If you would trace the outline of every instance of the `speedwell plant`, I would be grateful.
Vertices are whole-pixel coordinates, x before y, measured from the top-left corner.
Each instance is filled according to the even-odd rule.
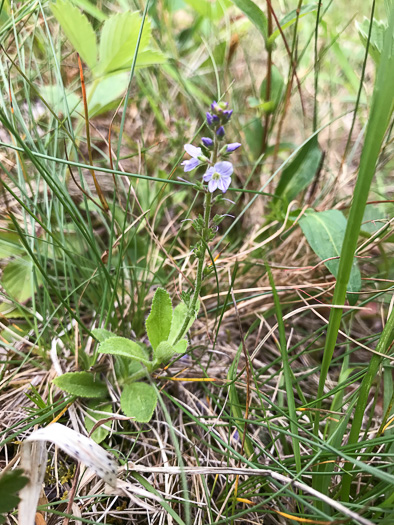
[[[200,147],[189,144],[183,146],[191,158],[181,163],[185,172],[190,172],[199,167],[206,167],[202,180],[195,185],[198,190],[204,192],[204,214],[195,219],[192,224],[200,239],[192,250],[197,260],[197,272],[193,290],[182,292],[182,302],[173,309],[170,296],[166,290],[159,288],[155,292],[150,313],[146,321],[147,335],[150,345],[118,336],[102,328],[91,330],[99,344],[98,353],[114,355],[116,379],[122,390],[120,401],[122,412],[138,422],[149,422],[157,405],[157,391],[152,382],[152,373],[176,357],[186,353],[188,344],[186,336],[198,314],[199,308],[199,296],[204,278],[212,269],[204,264],[207,247],[214,237],[220,223],[224,216],[220,215],[211,216],[212,208],[216,200],[229,189],[233,172],[233,165],[228,159],[231,153],[240,147],[240,143],[225,144],[225,127],[231,118],[232,113],[226,102],[213,102],[209,112],[205,115],[210,137],[202,137]],[[74,372],[62,375],[55,379],[54,383],[63,390],[77,396],[104,399],[108,394],[108,388],[90,372]],[[107,412],[109,405],[103,405]]]

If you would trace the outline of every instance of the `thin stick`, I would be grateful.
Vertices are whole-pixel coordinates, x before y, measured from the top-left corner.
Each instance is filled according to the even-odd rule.
[[[109,210],[109,207],[99,184],[95,175],[93,167],[93,161],[91,145],[90,136],[90,131],[87,100],[86,95],[84,76],[83,72],[82,63],[79,54],[77,54],[80,74],[82,94],[83,98],[84,109],[85,117],[86,135],[88,151],[89,158],[89,162],[91,167],[90,170],[94,183],[96,190],[102,204],[102,205],[106,212]]]

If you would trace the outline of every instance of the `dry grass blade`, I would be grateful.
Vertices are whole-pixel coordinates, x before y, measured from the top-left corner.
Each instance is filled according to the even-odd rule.
[[[152,473],[178,475],[183,474],[200,476],[203,475],[222,475],[249,476],[268,476],[284,484],[295,487],[329,505],[336,510],[346,516],[354,520],[361,525],[374,525],[372,521],[363,517],[340,503],[325,495],[317,491],[304,483],[298,481],[268,469],[253,469],[236,467],[232,468],[224,467],[166,467],[146,467],[131,463],[128,468],[133,471],[140,473],[150,474]]]

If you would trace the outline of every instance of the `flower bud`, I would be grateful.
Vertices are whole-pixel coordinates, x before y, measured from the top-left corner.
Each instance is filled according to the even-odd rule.
[[[230,120],[230,119],[232,115],[233,111],[234,110],[227,110],[223,111],[223,117],[226,123],[227,122]]]
[[[226,149],[227,153],[231,153],[240,147],[241,147],[241,143],[236,142],[236,143],[227,144]]]
[[[221,126],[217,129],[216,134],[219,138],[223,138],[225,135],[225,131],[223,126]]]
[[[211,103],[211,109],[214,114],[218,112],[221,109],[219,105],[216,101],[213,101],[212,105]]]
[[[214,143],[212,139],[207,137],[203,137],[201,140],[203,145],[207,148],[211,148],[212,147]]]

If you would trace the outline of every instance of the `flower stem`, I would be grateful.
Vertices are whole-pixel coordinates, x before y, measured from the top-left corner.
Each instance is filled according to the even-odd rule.
[[[212,192],[207,191],[205,196],[204,205],[204,225],[201,236],[202,243],[201,246],[201,250],[199,251],[197,273],[195,283],[194,292],[189,305],[188,313],[174,342],[174,345],[184,336],[188,328],[190,321],[196,314],[195,309],[202,286],[204,266],[205,256],[207,246],[210,239],[210,223],[212,204]],[[214,141],[214,146],[212,154],[211,163],[215,164],[218,154],[218,142],[215,134]]]

